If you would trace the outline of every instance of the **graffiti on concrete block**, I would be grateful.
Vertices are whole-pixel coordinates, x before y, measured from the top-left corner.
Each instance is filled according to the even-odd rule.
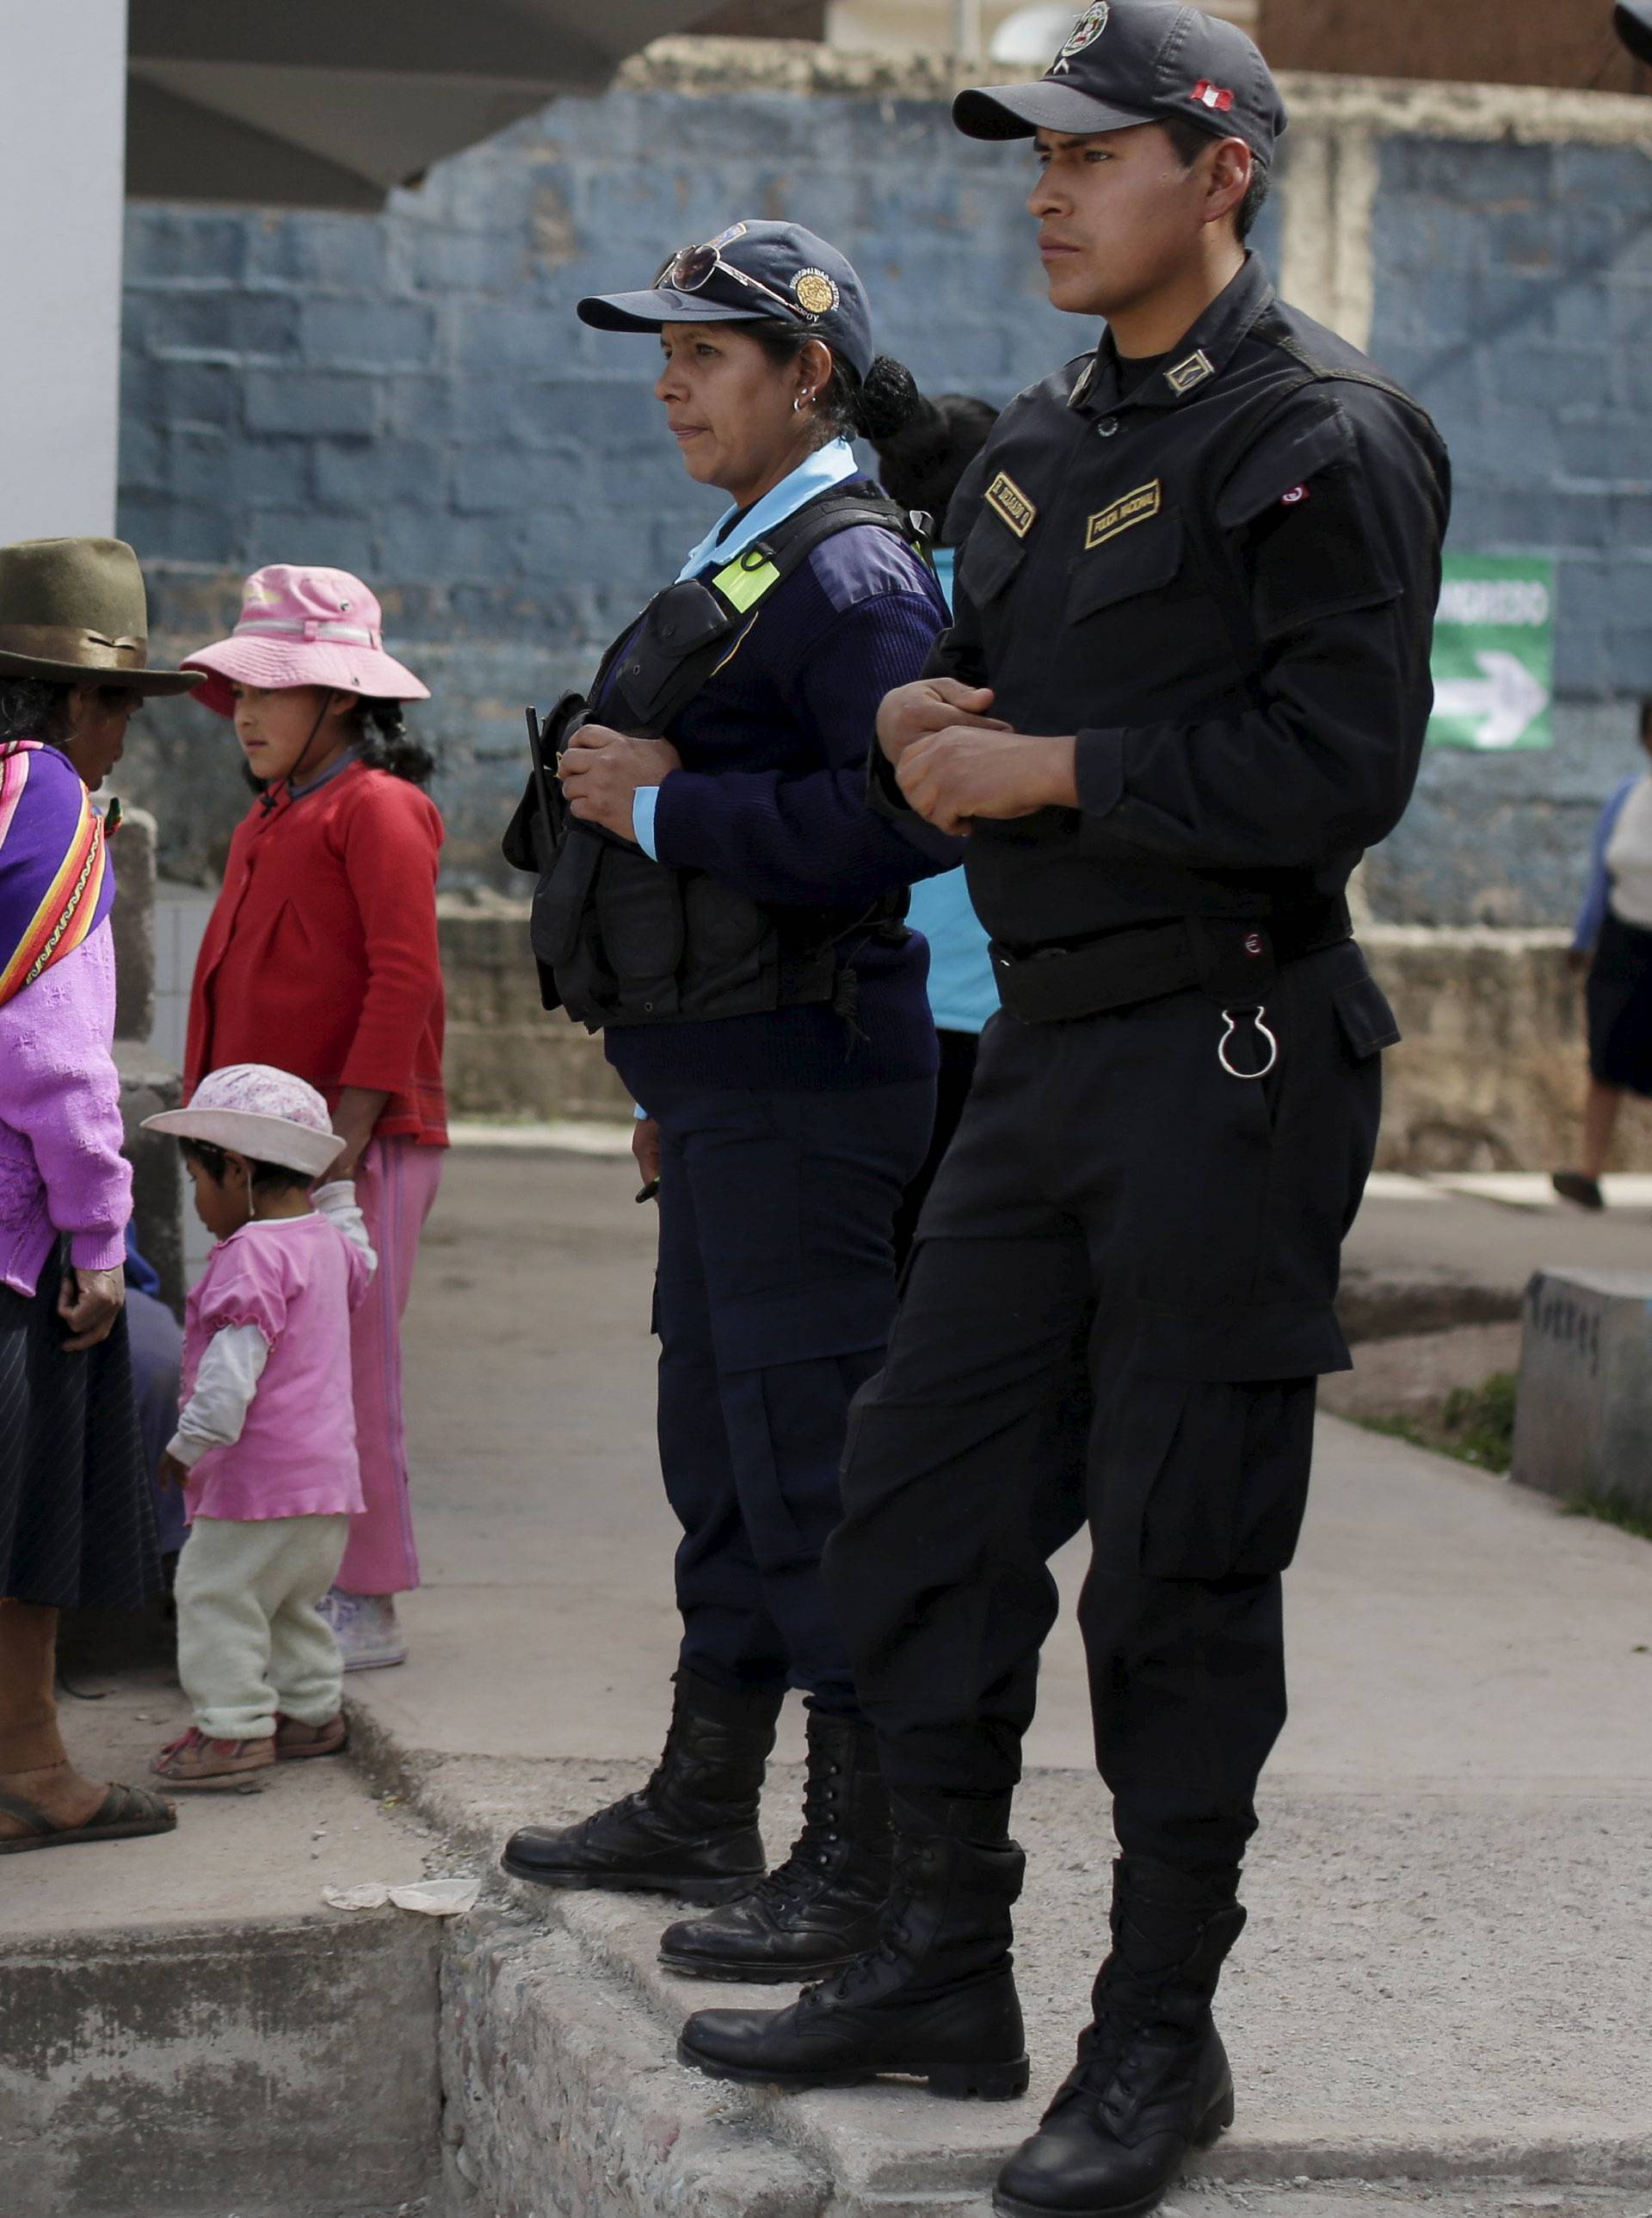
[[[1574,1296],[1536,1280],[1528,1291],[1526,1306],[1529,1321],[1537,1333],[1552,1345],[1572,1352],[1592,1379],[1599,1377],[1600,1366],[1601,1312],[1598,1307],[1582,1303]]]

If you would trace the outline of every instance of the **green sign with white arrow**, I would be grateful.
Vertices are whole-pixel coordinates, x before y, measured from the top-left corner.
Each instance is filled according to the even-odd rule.
[[[1446,554],[1432,662],[1437,697],[1427,735],[1430,744],[1488,752],[1552,747],[1554,562],[1549,558]]]

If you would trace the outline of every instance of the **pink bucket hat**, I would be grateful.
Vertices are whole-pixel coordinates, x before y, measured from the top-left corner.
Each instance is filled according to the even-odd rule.
[[[204,1078],[186,1107],[145,1118],[142,1129],[201,1141],[236,1152],[255,1161],[274,1163],[315,1177],[328,1168],[346,1143],[332,1129],[325,1100],[310,1083],[277,1067],[248,1063],[221,1068]]]
[[[208,672],[195,697],[223,716],[232,715],[234,682],[271,691],[317,685],[356,692],[374,699],[412,700],[429,698],[429,688],[382,647],[381,603],[359,578],[341,570],[275,564],[261,568],[246,579],[240,613],[232,635],[183,659],[182,668]]]

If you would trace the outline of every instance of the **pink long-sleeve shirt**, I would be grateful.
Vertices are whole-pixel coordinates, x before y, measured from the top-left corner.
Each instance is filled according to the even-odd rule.
[[[84,942],[0,1007],[0,1282],[29,1297],[59,1235],[69,1235],[71,1261],[85,1269],[110,1269],[123,1261],[125,1229],[131,1212],[132,1173],[123,1156],[119,1077],[111,1053],[115,1012],[115,976],[112,930],[107,920]]]

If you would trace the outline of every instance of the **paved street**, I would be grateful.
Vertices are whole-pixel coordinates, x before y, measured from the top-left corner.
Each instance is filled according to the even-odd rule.
[[[1560,1518],[1546,1501],[1384,1440],[1327,1422],[1302,1558],[1290,1582],[1295,1713],[1266,1783],[1266,1831],[1247,1888],[1253,1923],[1224,1992],[1244,2088],[1240,2128],[1214,2159],[1218,2178],[1409,2171],[1436,2180],[1507,2171],[1587,2184],[1652,2176],[1652,2034],[1644,2012],[1648,1825],[1652,1797],[1652,1549],[1612,1529]],[[427,1588],[406,1607],[414,1661],[352,1683],[383,1729],[426,1765],[450,1816],[480,1847],[529,1813],[574,1812],[636,1781],[662,1736],[675,1631],[668,1578],[673,1527],[660,1498],[652,1445],[652,1348],[645,1333],[653,1225],[625,1162],[459,1150],[452,1162],[410,1317],[410,1397]],[[1018,1821],[1033,1855],[1021,1950],[1039,2088],[1061,2073],[1102,1930],[1109,1834],[1090,1765],[1079,1648],[1069,1620],[1051,1643]],[[886,2090],[801,2104],[787,2129],[816,2134],[842,2176],[868,2178],[886,2158],[986,2165],[1020,2115],[933,2105]],[[662,1977],[652,1962],[658,1906],[560,1902],[666,2023],[705,1996]],[[1543,1255],[1553,1224],[1508,1211],[1487,1235],[1510,1270]],[[1484,1202],[1392,1203],[1438,1226]],[[769,1797],[776,1835],[790,1821],[789,1775]],[[1060,1566],[1070,1596],[1082,1569],[1075,1552]],[[795,1716],[781,1754],[800,1753]]]
[[[1652,1267],[1652,1181],[1607,1181],[1618,1199],[1604,1213],[1590,1214],[1558,1202],[1544,1178],[1476,1181],[1492,1193],[1395,1176],[1376,1178],[1347,1245],[1340,1307],[1352,1337],[1383,1337],[1516,1317],[1525,1286],[1536,1267],[1574,1265],[1630,1271]]]
[[[1290,1583],[1295,1713],[1265,1787],[1265,1832],[1246,1887],[1253,1922],[1223,1986],[1222,2017],[1241,2075],[1239,2124],[1172,2204],[1187,2218],[1641,2218],[1652,2212],[1652,2035],[1645,2009],[1652,1738],[1652,1548],[1464,1468],[1328,1422],[1302,1558]],[[676,1632],[668,1574],[674,1529],[660,1498],[653,1440],[653,1351],[646,1330],[653,1226],[627,1160],[470,1146],[453,1155],[409,1316],[410,1407],[427,1586],[405,1606],[414,1657],[405,1669],[356,1677],[359,1752],[417,1806],[386,1811],[350,1771],[301,1766],[258,1795],[189,1804],[177,1837],[31,1859],[9,1871],[0,1927],[8,1943],[95,1963],[106,1936],[199,1928],[255,1956],[268,1923],[321,1915],[321,1888],[467,1863],[489,1870],[504,1831],[529,1818],[570,1818],[640,1781],[662,1736]],[[488,1913],[529,1962],[572,1961],[579,1976],[528,1982],[510,2081],[484,2077],[471,2119],[531,2152],[608,2085],[629,2085],[642,2143],[659,2115],[708,2135],[734,2132],[763,2178],[776,2150],[834,2184],[845,2211],[980,2213],[993,2167],[1064,2069],[1103,1933],[1110,1834],[1091,1762],[1080,1651],[1069,1618],[1051,1640],[1017,1824],[1030,1851],[1018,1954],[1036,2077],[1027,2102],[1002,2108],[942,2103],[892,2086],[783,2103],[712,2088],[669,2061],[681,2016],[731,1992],[666,1978],[654,1961],[660,1903],[510,1888]],[[1514,1284],[1549,1255],[1626,1256],[1643,1225],[1383,1193],[1355,1235],[1355,1251]],[[163,1670],[88,1675],[69,1723],[87,1760],[133,1777],[184,1710]],[[765,1815],[777,1852],[795,1819],[801,1734],[789,1712]],[[735,2190],[721,2142],[705,2159],[715,2209]],[[1070,1602],[1083,1569],[1076,1550],[1058,1566]],[[542,2060],[579,2054],[584,2082]]]

